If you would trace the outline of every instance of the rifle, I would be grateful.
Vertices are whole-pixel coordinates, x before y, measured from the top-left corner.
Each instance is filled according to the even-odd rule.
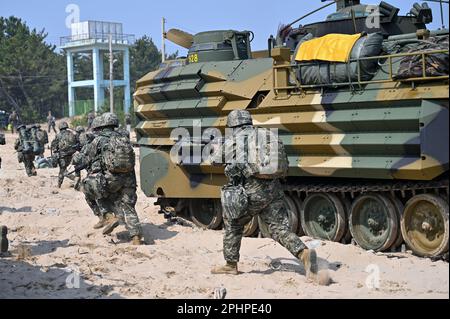
[[[86,164],[75,165],[75,169],[73,171],[65,173],[65,176],[68,177],[74,174],[77,174],[86,169],[90,167],[95,163],[99,161],[101,159],[97,159],[93,161]]]
[[[71,176],[71,175],[80,173],[82,170],[86,169],[91,165],[85,164],[83,165],[81,165],[75,166],[75,169],[73,171],[65,173],[64,175],[67,177]]]

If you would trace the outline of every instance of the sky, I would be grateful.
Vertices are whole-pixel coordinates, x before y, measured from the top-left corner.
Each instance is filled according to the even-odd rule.
[[[210,30],[226,29],[249,30],[255,32],[255,39],[252,45],[252,50],[261,50],[267,48],[267,40],[270,35],[275,34],[280,23],[289,23],[306,13],[323,5],[320,0],[285,0],[281,2],[270,0],[193,0],[189,1],[173,0],[168,1],[136,0],[117,1],[95,0],[0,0],[0,16],[7,17],[13,15],[21,18],[26,21],[29,26],[38,30],[45,29],[48,34],[47,41],[58,45],[61,37],[70,35],[70,31],[66,26],[67,17],[71,15],[65,11],[72,4],[78,5],[80,16],[80,21],[95,20],[123,23],[124,33],[139,36],[147,35],[151,37],[159,48],[161,44],[161,18],[165,17],[167,21],[167,29],[178,28],[193,33]],[[402,13],[407,14],[415,1],[403,0],[386,0],[390,3],[400,8]],[[303,24],[322,20],[336,8],[332,6],[304,20]],[[434,11],[434,21],[430,29],[441,27],[439,4],[428,2]],[[167,53],[172,53],[178,50],[181,55],[185,55],[185,50],[173,44],[167,43]],[[445,24],[448,29],[448,5],[444,5],[445,19]],[[369,4],[378,4],[380,0],[365,0]]]

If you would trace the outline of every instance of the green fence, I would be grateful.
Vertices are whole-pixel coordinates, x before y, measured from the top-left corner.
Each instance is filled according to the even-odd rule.
[[[89,113],[92,109],[93,111],[95,106],[94,100],[78,100],[76,101],[75,102],[75,116],[82,115]]]
[[[75,116],[78,116],[87,114],[92,110],[94,110],[95,106],[94,100],[78,100],[76,101],[75,102]],[[114,105],[116,113],[123,113],[124,102],[122,101],[115,101],[115,105]],[[109,100],[108,100],[103,107],[100,108],[99,113],[104,112],[109,110]],[[69,106],[65,104],[64,109],[64,117],[69,117]]]

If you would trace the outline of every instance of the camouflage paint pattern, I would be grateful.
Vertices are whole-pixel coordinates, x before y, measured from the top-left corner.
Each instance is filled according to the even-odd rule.
[[[189,64],[185,66],[165,68],[148,74],[138,81],[135,96],[135,110],[140,122],[137,127],[138,143],[141,147],[140,157],[142,188],[147,196],[164,196],[168,198],[220,198],[220,187],[226,183],[222,168],[203,164],[195,166],[181,166],[170,161],[170,149],[176,143],[170,139],[171,130],[181,127],[192,133],[193,120],[200,120],[203,129],[216,126],[224,133],[227,115],[231,110],[244,109],[251,111],[256,126],[279,129],[281,139],[285,145],[290,164],[289,176],[295,177],[312,176],[345,179],[402,180],[430,181],[448,171],[449,163],[448,137],[449,129],[448,99],[449,95],[448,79],[419,83],[401,82],[373,83],[352,89],[348,87],[327,90],[313,89],[288,91],[286,95],[279,94],[274,88],[275,68],[277,61],[271,58],[258,58],[246,60]],[[384,70],[379,70],[374,80],[383,79],[387,70],[385,65]],[[398,70],[399,62],[393,64],[393,70]]]

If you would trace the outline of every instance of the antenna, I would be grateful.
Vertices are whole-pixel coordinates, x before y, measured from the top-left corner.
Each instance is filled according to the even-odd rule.
[[[332,0],[332,2],[325,5],[319,8],[308,13],[294,21],[286,26],[279,32],[280,34],[284,32],[286,30],[291,27],[295,24],[307,17],[328,7],[334,4],[335,4],[336,0]],[[322,2],[326,2],[323,0],[322,0]]]
[[[166,54],[165,43],[166,35],[165,26],[166,20],[163,16],[162,21],[162,50],[161,48],[162,56],[162,63],[164,63],[166,59]]]

